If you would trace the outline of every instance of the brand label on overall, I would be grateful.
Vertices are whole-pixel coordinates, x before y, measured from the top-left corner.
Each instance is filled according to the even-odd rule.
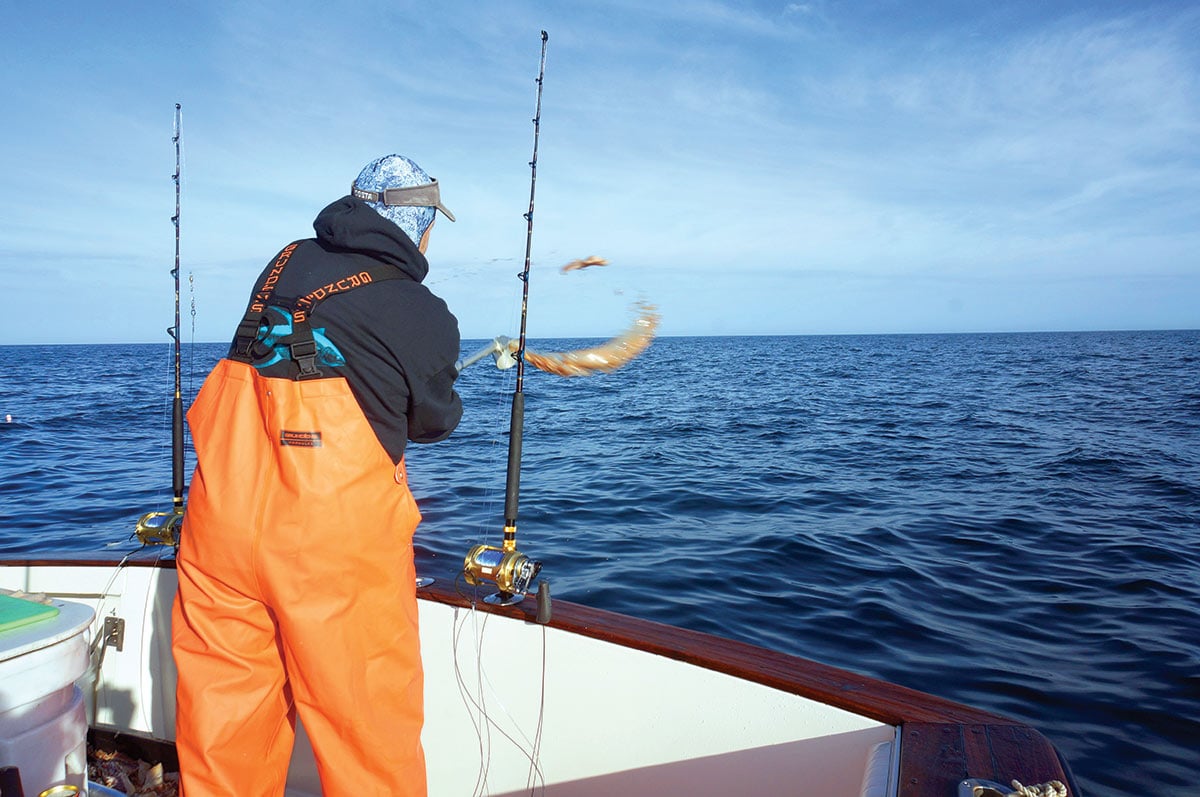
[[[322,443],[321,431],[297,431],[281,430],[281,437],[280,441],[283,446],[305,447],[312,448],[321,447]]]

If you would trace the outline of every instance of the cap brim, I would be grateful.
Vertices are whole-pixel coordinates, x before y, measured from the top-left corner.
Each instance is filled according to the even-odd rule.
[[[412,207],[432,207],[440,211],[451,221],[456,221],[453,213],[441,203],[439,185],[436,178],[431,178],[431,183],[415,186],[385,188],[379,191],[373,191],[359,188],[356,183],[352,184],[351,194],[364,201],[380,203],[387,207],[405,206]]]

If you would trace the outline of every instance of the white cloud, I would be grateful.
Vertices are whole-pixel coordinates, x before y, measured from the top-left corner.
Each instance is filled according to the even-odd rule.
[[[738,273],[729,311],[778,329],[787,289],[845,296],[845,327],[856,323],[852,292],[883,281],[918,280],[927,290],[976,276],[1016,286],[1083,275],[1115,280],[1152,264],[1165,276],[1196,275],[1200,210],[1200,78],[1193,12],[1061,13],[1055,5],[916,17],[889,3],[851,11],[820,2],[738,4],[713,0],[555,4],[530,1],[498,5],[371,2],[329,8],[311,1],[157,7],[149,21],[172,31],[77,30],[63,38],[54,23],[15,19],[24,42],[7,53],[11,76],[0,92],[12,121],[0,134],[0,150],[19,154],[0,175],[0,269],[9,274],[59,256],[111,255],[112,269],[138,275],[170,251],[170,111],[177,98],[185,104],[184,255],[220,315],[236,313],[248,280],[283,242],[310,234],[310,220],[368,160],[389,150],[410,153],[437,175],[460,222],[439,226],[432,252],[437,285],[486,330],[512,292],[507,280],[523,252],[539,29],[550,31],[534,241],[537,262],[599,254],[624,264],[629,290],[668,291],[663,310],[728,330],[712,286]],[[563,329],[584,317],[563,303],[538,308]],[[55,35],[69,55],[48,66],[31,57]],[[877,308],[857,316],[861,324],[887,323]],[[114,289],[107,301],[127,308],[129,299]],[[62,185],[72,186],[70,203],[53,198]],[[115,36],[122,48],[85,46]]]

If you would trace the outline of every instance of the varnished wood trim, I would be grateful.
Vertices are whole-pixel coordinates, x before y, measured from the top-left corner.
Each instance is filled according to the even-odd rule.
[[[737,641],[555,599],[551,627],[700,666],[851,711],[894,726],[908,722],[1013,723],[1006,718],[959,703],[839,668]],[[418,592],[422,598],[456,606],[471,606],[470,600],[439,582]],[[497,608],[479,602],[477,608],[534,623],[536,604],[532,596],[514,607]]]
[[[18,558],[7,556],[0,556],[0,566],[13,567],[59,566],[112,568],[120,564],[124,555],[101,556],[94,553],[76,555],[67,554],[56,554],[52,557],[38,558]],[[175,559],[158,557],[153,553],[154,549],[150,549],[146,552],[140,552],[125,561],[125,566],[134,567],[153,567],[169,569],[176,569]]]
[[[1070,795],[1077,797],[1079,793],[1061,763],[1053,745],[1042,735],[1028,726],[1013,724],[912,723],[903,726],[899,770],[899,797],[919,797],[957,794],[957,784],[967,778],[986,779],[1008,787],[1014,778],[1026,786],[1057,780],[1071,787]]]

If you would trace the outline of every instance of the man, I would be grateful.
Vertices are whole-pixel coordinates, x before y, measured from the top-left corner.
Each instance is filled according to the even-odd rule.
[[[459,348],[458,324],[443,302],[420,283],[429,270],[424,252],[436,209],[454,221],[440,200],[438,184],[408,158],[390,154],[367,165],[353,183],[351,194],[324,208],[314,222],[316,237],[286,246],[260,275],[228,355],[211,372],[188,414],[197,456],[178,554],[179,590],[173,614],[173,644],[178,673],[176,737],[186,797],[282,795],[298,712],[311,739],[325,795],[424,795],[427,789],[420,735],[423,719],[423,683],[418,638],[412,535],[421,517],[408,487],[403,456],[407,440],[426,444],[447,438],[461,418],[461,401],[453,389]]]

